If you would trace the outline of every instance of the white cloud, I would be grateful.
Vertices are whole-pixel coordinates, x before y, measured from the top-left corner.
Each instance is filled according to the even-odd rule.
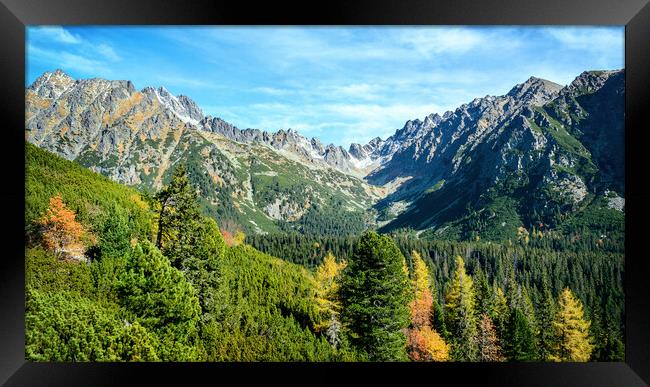
[[[612,50],[612,48],[622,48],[624,44],[624,36],[619,29],[607,28],[578,27],[556,27],[545,29],[548,34],[566,47],[571,49],[588,50]]]
[[[278,88],[270,87],[256,87],[250,90],[255,93],[260,93],[269,95],[278,96],[294,94],[295,92],[294,90]]]
[[[53,66],[52,70],[57,67],[67,70],[74,70],[90,76],[109,76],[111,73],[110,68],[103,62],[80,55],[65,51],[44,49],[33,45],[28,45],[27,50],[28,58],[43,62]]]
[[[480,34],[472,30],[460,28],[421,28],[409,29],[402,31],[398,38],[399,42],[424,55],[448,53],[464,53],[473,49],[485,42],[484,34]]]
[[[339,97],[349,97],[358,100],[375,100],[383,98],[382,91],[387,90],[383,85],[376,83],[371,84],[367,83],[352,83],[345,85],[328,87],[324,92],[331,96],[332,95]]]
[[[94,46],[97,53],[108,59],[112,61],[117,61],[121,59],[120,57],[115,51],[112,47],[106,44],[100,44],[95,46]]]
[[[44,26],[42,27],[29,27],[27,31],[28,38],[27,53],[27,59],[47,64],[50,69],[60,68],[66,71],[78,72],[85,76],[110,78],[114,72],[110,64],[121,59],[110,44],[94,42],[84,39],[80,36],[69,31],[60,26]]]
[[[41,27],[33,27],[28,29],[28,33],[30,38],[47,41],[53,41],[61,43],[72,44],[79,44],[84,41],[77,35],[71,33],[60,26],[43,26]]]

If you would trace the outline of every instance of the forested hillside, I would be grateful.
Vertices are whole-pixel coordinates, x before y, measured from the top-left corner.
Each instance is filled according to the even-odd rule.
[[[303,235],[296,233],[248,236],[219,230],[219,221],[201,215],[201,202],[186,165],[177,164],[163,188],[147,195],[112,181],[26,142],[26,359],[40,361],[527,361],[621,360],[623,356],[623,246],[598,239],[582,239],[585,248],[575,248],[576,241],[525,229],[504,244],[485,242],[444,242],[419,239],[414,233],[384,234],[353,229],[350,237]]]
[[[167,251],[167,256],[161,253],[156,240],[161,214],[158,202],[152,198],[146,199],[137,192],[26,143],[26,292],[26,356],[28,360],[51,361],[163,361],[344,360],[353,358],[342,349],[337,351],[312,328],[320,318],[312,275],[305,269],[237,243],[227,246],[216,224],[207,218],[175,219],[164,231],[181,225],[187,230],[192,229],[191,241],[180,235],[168,235],[162,248]],[[75,259],[62,248],[50,248],[43,240],[50,230],[57,230],[56,237],[71,244],[83,244],[87,261]],[[65,208],[49,205],[60,198]],[[71,233],[77,226],[83,229],[83,236]],[[184,191],[191,200],[193,191]]]

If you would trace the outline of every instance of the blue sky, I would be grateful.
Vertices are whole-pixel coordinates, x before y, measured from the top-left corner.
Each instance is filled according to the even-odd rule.
[[[365,142],[377,135],[385,139],[409,119],[420,118],[435,112],[441,114],[477,97],[505,94],[512,86],[534,76],[566,85],[584,70],[620,69],[624,67],[624,27],[457,27],[451,26],[415,27],[170,27],[39,26],[27,28],[27,59],[26,80],[27,86],[44,72],[60,68],[74,78],[129,79],[138,88],[164,86],[174,94],[184,94],[195,100],[206,114],[220,117],[241,128],[257,128],[271,131],[292,128],[309,137],[318,137],[324,142],[347,146],[351,142]]]

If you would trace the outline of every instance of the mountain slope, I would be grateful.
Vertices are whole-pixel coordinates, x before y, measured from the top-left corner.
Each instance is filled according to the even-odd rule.
[[[283,134],[296,137],[293,131],[276,133],[274,141],[269,143],[253,142],[234,136],[226,137],[223,130],[206,130],[205,124],[219,122],[205,117],[193,101],[184,96],[173,96],[163,88],[147,87],[138,92],[129,81],[109,81],[101,79],[74,80],[60,70],[42,75],[26,91],[26,139],[40,147],[77,162],[116,181],[148,191],[156,191],[165,183],[179,161],[187,164],[191,180],[199,190],[205,212],[220,218],[227,228],[256,232],[266,232],[284,229],[336,233],[361,230],[366,227],[365,212],[382,192],[355,177],[345,174],[326,165],[307,162],[294,151],[287,151],[284,146],[294,142],[277,142]],[[317,216],[329,217],[346,224],[341,227],[329,227],[325,230],[318,230],[309,219]]]
[[[624,137],[622,107],[623,72],[584,72],[570,85],[563,88],[549,82],[533,78],[514,88],[505,96],[478,99],[445,115],[442,121],[408,148],[396,153],[389,162],[368,177],[370,182],[409,175],[414,178],[377,204],[389,216],[396,203],[405,203],[400,207],[407,208],[383,228],[387,230],[403,227],[436,230],[439,237],[444,236],[447,228],[462,219],[463,225],[453,230],[457,237],[466,238],[486,232],[497,239],[516,235],[515,230],[521,225],[540,224],[544,227],[556,227],[565,215],[584,209],[595,197],[623,195],[623,153],[619,145]],[[589,89],[579,86],[585,83],[591,85]],[[604,141],[607,136],[617,140]]]

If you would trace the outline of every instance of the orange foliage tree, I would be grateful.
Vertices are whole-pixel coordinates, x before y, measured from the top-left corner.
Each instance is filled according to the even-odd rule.
[[[60,259],[66,259],[85,260],[84,256],[85,250],[84,241],[90,236],[83,226],[75,220],[76,214],[71,210],[66,207],[60,195],[56,195],[50,199],[48,208],[45,215],[38,220],[38,224],[42,226],[42,240],[45,247],[54,252],[55,256]]]
[[[409,356],[414,361],[445,361],[449,359],[449,347],[435,330],[427,325],[415,329],[411,329],[408,336]]]
[[[407,331],[408,339],[408,346],[410,358],[415,361],[446,361],[449,357],[449,348],[442,338],[431,326],[431,320],[433,316],[433,299],[430,284],[429,273],[425,263],[417,252],[413,252],[414,273],[413,274],[413,289],[415,297],[410,304],[411,316],[411,329]]]
[[[240,225],[230,219],[226,219],[220,222],[220,230],[225,242],[227,246],[237,246],[243,243],[246,238],[246,234],[241,230]]]

